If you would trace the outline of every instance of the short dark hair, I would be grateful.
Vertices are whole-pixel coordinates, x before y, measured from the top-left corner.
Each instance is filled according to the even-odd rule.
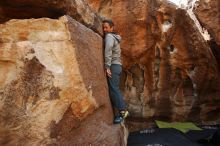
[[[114,25],[113,21],[109,19],[106,19],[101,22],[103,23],[108,23],[110,27],[113,27]]]

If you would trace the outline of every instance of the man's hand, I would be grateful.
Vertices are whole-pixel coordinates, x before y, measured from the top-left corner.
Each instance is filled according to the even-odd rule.
[[[110,68],[106,69],[107,76],[111,78],[112,76],[111,77],[112,74]]]

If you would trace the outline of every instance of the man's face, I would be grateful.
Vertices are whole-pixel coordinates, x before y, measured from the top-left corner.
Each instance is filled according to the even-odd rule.
[[[105,34],[108,33],[113,32],[113,27],[112,27],[107,23],[103,23],[103,30]]]

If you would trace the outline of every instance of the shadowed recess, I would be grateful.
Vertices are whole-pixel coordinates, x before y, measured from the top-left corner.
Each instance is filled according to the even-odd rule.
[[[11,19],[24,19],[35,18],[39,18],[46,17],[54,19],[58,18],[66,13],[65,12],[65,11],[61,9],[54,8],[48,7],[44,5],[33,5],[26,3],[14,3],[5,1],[1,1],[0,4],[1,13],[0,16],[0,23],[3,23]]]

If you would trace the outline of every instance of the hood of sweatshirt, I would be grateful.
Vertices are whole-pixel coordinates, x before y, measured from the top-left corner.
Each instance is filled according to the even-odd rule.
[[[120,43],[121,41],[121,36],[117,34],[113,33],[111,33],[114,38]]]

